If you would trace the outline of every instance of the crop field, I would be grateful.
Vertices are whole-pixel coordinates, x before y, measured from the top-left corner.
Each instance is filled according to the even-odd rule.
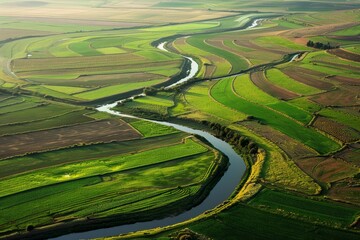
[[[264,72],[259,72],[251,73],[251,79],[256,86],[265,92],[269,93],[268,94],[278,98],[286,100],[294,98],[299,96],[298,94],[277,86],[271,83],[266,77]]]
[[[358,169],[345,161],[339,158],[306,158],[308,159],[299,160],[298,163],[301,168],[318,181],[326,183],[331,183],[335,182],[352,177],[358,173]]]
[[[330,119],[322,117],[318,117],[313,124],[315,127],[331,135],[345,143],[351,142],[355,141],[360,138],[359,132],[345,125],[336,122]]]
[[[185,95],[185,101],[191,106],[197,110],[205,113],[210,115],[209,119],[215,120],[214,117],[218,119],[222,119],[230,122],[234,122],[242,120],[246,117],[246,115],[233,110],[218,102],[213,99],[209,96],[209,87],[213,84],[209,83],[205,83],[199,84],[190,88]]]
[[[360,124],[360,64],[359,35],[360,3],[356,1],[335,0],[316,2],[308,0],[261,0],[255,1],[183,0],[94,0],[90,1],[46,0],[40,1],[0,0],[0,239],[45,239],[80,231],[97,230],[105,240],[109,234],[102,228],[144,221],[151,221],[170,216],[178,221],[177,225],[110,237],[108,239],[231,239],[357,239],[360,227]],[[240,172],[227,145],[220,141],[211,147],[212,139],[183,132],[157,122],[163,121],[204,131],[232,145],[234,151],[241,156],[247,169],[229,199],[216,192],[237,184],[228,182],[234,173],[239,177]],[[177,215],[187,211],[197,216],[185,222]],[[166,87],[190,75],[194,78],[174,87]],[[197,213],[193,207],[201,203],[208,209],[203,213]],[[195,74],[189,61],[184,58],[192,58],[199,66]],[[214,209],[213,200],[222,203]],[[112,110],[129,115],[115,114]]]
[[[338,148],[338,144],[321,134],[320,134],[313,130],[306,128],[284,116],[274,111],[269,110],[262,106],[250,102],[234,94],[233,89],[232,91],[233,78],[227,78],[218,82],[212,89],[211,93],[214,98],[221,103],[246,114],[253,116],[262,122],[271,126],[287,135],[305,143],[305,144],[321,153],[332,151]],[[297,134],[301,131],[301,135]]]
[[[2,142],[3,150],[0,151],[0,157],[3,158],[12,156],[25,154],[29,152],[34,152],[62,148],[73,145],[77,143],[84,144],[88,144],[94,142],[105,142],[125,140],[135,139],[141,136],[124,122],[120,121],[100,121],[96,122],[87,123],[66,127],[21,134],[1,137],[0,141]]]
[[[318,72],[309,70],[306,70],[302,68],[292,67],[287,67],[280,70],[284,73],[292,79],[293,79],[299,82],[321,90],[330,90],[334,88],[334,84],[328,81],[323,80],[326,76],[326,74],[322,74]]]
[[[281,148],[291,159],[295,159],[302,158],[308,156],[312,156],[316,155],[316,151],[312,149],[284,134],[271,128],[271,127],[254,122],[241,122],[241,125],[251,130],[257,134],[262,136],[269,140]]]
[[[149,149],[146,151],[128,155],[115,155],[91,161],[83,161],[79,163],[69,163],[60,167],[52,167],[6,178],[2,180],[2,184],[9,186],[16,182],[30,182],[34,184],[20,184],[18,189],[10,188],[6,191],[1,193],[2,210],[9,213],[15,210],[17,214],[10,218],[4,219],[0,224],[2,232],[11,231],[21,228],[30,221],[36,226],[57,222],[61,222],[84,216],[92,212],[92,218],[99,218],[103,216],[120,214],[130,214],[135,211],[141,216],[141,209],[145,207],[149,208],[165,206],[183,199],[193,198],[205,182],[207,174],[211,173],[213,154],[205,147],[193,140],[188,139],[183,143],[177,144],[160,148]],[[31,212],[22,210],[36,203],[40,208],[33,208]],[[190,175],[186,172],[195,166],[197,171]],[[139,185],[139,181],[147,177],[147,181]],[[136,191],[132,187],[135,183],[138,187]],[[69,206],[72,206],[72,212],[68,211]],[[117,187],[120,182],[122,191]],[[149,165],[155,165],[156,167],[148,168]],[[139,190],[143,196],[139,198]],[[124,207],[130,203],[132,207]],[[163,180],[159,181],[160,174]],[[58,202],[54,199],[63,199]],[[183,185],[182,189],[177,187]],[[35,221],[31,220],[36,216]]]
[[[257,207],[266,206],[270,207],[267,211],[289,212],[294,216],[289,216],[291,217],[301,219],[309,219],[313,218],[313,222],[325,222],[329,219],[333,219],[332,226],[337,225],[349,226],[355,219],[358,212],[355,208],[351,209],[344,207],[340,204],[332,204],[324,201],[322,202],[304,198],[265,189],[258,194],[257,198],[250,201],[250,205],[257,206]],[[298,207],[301,205],[301,208]]]
[[[310,95],[321,92],[319,90],[304,84],[299,83],[288,77],[280,71],[276,69],[272,69],[268,71],[267,70],[265,74],[268,80],[275,85],[300,95]]]
[[[299,108],[284,101],[281,101],[264,92],[258,88],[256,86],[250,79],[249,75],[242,75],[244,76],[237,77],[234,81],[234,89],[237,94],[247,100],[255,103],[260,104],[267,106],[288,116],[306,125],[311,119],[311,115],[305,111]]]

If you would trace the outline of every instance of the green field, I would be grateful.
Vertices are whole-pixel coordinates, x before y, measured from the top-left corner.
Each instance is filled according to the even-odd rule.
[[[85,216],[91,211],[94,217],[98,217],[122,213],[130,213],[134,210],[158,202],[155,206],[164,206],[183,198],[191,196],[197,193],[200,185],[204,182],[209,171],[211,172],[213,155],[206,147],[191,139],[187,139],[182,143],[151,149],[133,154],[112,155],[107,157],[91,159],[89,155],[86,156],[86,161],[80,161],[73,157],[71,162],[61,166],[55,166],[40,170],[35,170],[31,172],[4,178],[1,182],[3,190],[1,194],[2,212],[12,212],[15,208],[17,213],[13,218],[2,221],[2,231],[15,228],[13,223],[17,222],[16,226],[22,228],[30,222],[35,226],[47,224],[54,219],[54,215],[47,212],[56,213],[57,219],[61,221],[78,216]],[[42,207],[30,212],[22,210],[34,204]],[[59,159],[59,154],[44,153],[49,159]],[[131,209],[120,207],[136,200],[133,204]],[[74,207],[71,216],[67,211],[69,204]],[[192,174],[185,173],[194,167],[198,170]],[[121,182],[121,195],[118,189],[114,196],[114,191]],[[167,183],[158,181],[160,174]],[[94,148],[93,154],[99,154],[98,149]],[[147,175],[147,181],[138,185]],[[69,155],[68,150],[62,150],[63,154]],[[131,190],[135,183],[138,191]],[[185,185],[181,190],[177,190],[180,185]],[[12,188],[13,184],[17,184],[18,188]],[[140,199],[138,193],[139,189],[142,193]],[[102,205],[95,210],[91,208]],[[104,149],[112,149],[110,145]],[[166,178],[172,179],[171,184]],[[88,151],[78,150],[88,154]],[[36,159],[43,159],[41,155]],[[31,196],[37,196],[27,200]],[[54,201],[57,197],[60,201]],[[88,202],[89,198],[94,199]],[[35,221],[30,221],[35,217]]]
[[[273,69],[265,72],[268,80],[274,84],[279,86],[283,88],[302,95],[310,95],[315,94],[320,92],[321,91],[317,89],[307,85],[297,82],[286,75],[279,70],[277,69]]]
[[[312,118],[310,114],[301,109],[297,108],[296,106],[292,105],[287,102],[278,100],[278,99],[264,92],[255,86],[250,79],[249,75],[242,75],[244,76],[237,77],[234,81],[234,89],[237,94],[242,97],[252,102],[267,106],[275,110],[285,114],[290,117],[305,124],[309,122]]]
[[[339,145],[323,135],[313,130],[307,128],[283,116],[260,105],[255,104],[248,101],[235,95],[232,89],[233,78],[225,78],[217,83],[212,89],[211,94],[216,100],[223,104],[248,115],[250,115],[261,121],[262,123],[267,124],[291,137],[300,141],[321,153],[331,152],[339,148]]]
[[[359,212],[356,208],[351,209],[341,204],[336,204],[325,201],[317,201],[304,198],[300,196],[290,195],[285,193],[264,189],[258,194],[256,198],[250,201],[250,205],[265,209],[272,212],[284,212],[286,216],[293,218],[298,219],[325,224],[329,224],[331,226],[345,227],[350,225],[355,219]]]

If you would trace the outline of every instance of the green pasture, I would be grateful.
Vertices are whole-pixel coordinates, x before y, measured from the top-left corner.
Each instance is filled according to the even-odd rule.
[[[11,124],[28,122],[42,120],[47,119],[54,116],[55,115],[59,115],[71,112],[75,110],[78,110],[83,108],[81,107],[77,107],[69,105],[52,103],[48,104],[44,103],[46,104],[38,105],[37,107],[26,109],[21,111],[2,114],[0,120],[0,126],[5,125]]]
[[[308,113],[301,109],[287,102],[278,100],[278,99],[264,92],[255,85],[253,83],[250,78],[248,74],[237,77],[234,81],[234,89],[237,94],[242,97],[251,102],[257,103],[258,104],[267,106],[275,110],[285,114],[290,117],[299,121],[305,124],[311,120],[312,116]]]
[[[345,50],[346,50],[353,53],[360,54],[360,45],[356,45],[354,46],[346,47]]]
[[[20,103],[9,105],[11,106],[6,106],[0,107],[0,117],[2,114],[11,113],[12,113],[25,110],[28,109],[35,108],[43,104],[40,102],[25,101]]]
[[[313,113],[319,111],[321,108],[321,106],[313,102],[307,98],[306,97],[303,97],[299,98],[293,99],[287,102],[289,103],[310,113]]]
[[[168,146],[163,148],[154,149],[134,154],[122,156],[113,156],[102,158],[94,159],[90,161],[83,161],[79,163],[73,163],[61,166],[52,167],[45,169],[22,174],[10,178],[4,179],[0,182],[0,197],[13,194],[27,190],[62,182],[94,176],[124,171],[157,164],[206,152],[208,149],[190,139],[187,139],[184,143],[172,146]]]
[[[75,96],[75,97],[87,100],[93,100],[102,98],[126,92],[133,90],[151,86],[160,83],[164,81],[165,80],[159,79],[161,80],[152,80],[144,82],[138,82],[123,84],[116,85],[105,87],[99,89],[73,95]]]
[[[351,27],[341,30],[331,33],[338,36],[355,36],[360,35],[360,25],[356,25],[352,27]]]
[[[249,67],[248,66],[247,62],[242,58],[232,53],[222,49],[213,46],[208,43],[206,43],[206,38],[207,40],[210,36],[204,35],[206,36],[198,37],[192,37],[187,39],[187,42],[191,45],[195,47],[203,50],[210,53],[218,56],[224,59],[231,64],[231,69],[228,69],[228,73],[233,73],[238,72],[242,70],[244,70]]]
[[[93,218],[111,216],[117,214],[134,214],[137,216],[146,209],[146,211],[167,206],[172,203],[176,203],[177,208],[182,206],[180,201],[193,196],[200,190],[200,186],[208,175],[209,169],[213,160],[213,155],[209,152],[194,157],[182,158],[176,161],[159,164],[150,168],[146,165],[137,169],[137,172],[129,171],[97,176],[85,178],[23,192],[6,197],[0,198],[1,207],[1,211],[9,217],[5,219],[0,219],[1,231],[23,229],[30,224],[36,227],[56,221],[65,221],[71,219],[89,217]],[[192,171],[195,167],[198,171]],[[187,200],[185,204],[190,204]]]
[[[296,81],[285,74],[278,69],[274,68],[266,71],[266,76],[269,81],[276,85],[280,87],[299,94],[304,95],[310,95],[315,94],[321,92],[321,90],[315,88],[305,84]]]
[[[133,101],[136,102],[149,104],[158,105],[166,107],[170,107],[174,105],[173,99],[173,93],[159,92],[161,93],[157,93],[156,96],[147,96],[134,99]]]
[[[220,103],[215,100],[210,96],[209,92],[211,88],[212,84],[211,82],[206,82],[202,83],[199,83],[193,86],[186,91],[185,96],[186,101],[190,106],[190,107],[205,113],[209,114],[210,116],[209,120],[214,121],[218,121],[212,118],[212,116],[221,121],[232,122],[240,121],[246,118],[246,115],[240,112],[234,110]]]
[[[216,83],[216,85],[212,88],[211,95],[219,102],[229,107],[245,114],[253,116],[264,124],[267,124],[276,129],[314,149],[320,153],[325,153],[333,151],[339,148],[340,145],[314,130],[307,128],[284,116],[260,105],[248,101],[235,95],[232,89],[233,78],[224,78]]]
[[[104,143],[100,143],[84,146],[75,146],[64,149],[50,151],[46,152],[30,154],[25,156],[15,157],[0,161],[0,178],[2,179],[6,177],[10,179],[12,175],[17,175],[26,172],[36,171],[36,170],[41,169],[52,168],[70,163],[85,161],[95,159],[103,159],[109,156],[131,155],[131,153],[136,153],[142,151],[145,149],[154,149],[172,145],[177,145],[182,142],[183,138],[187,136],[185,133],[169,134],[156,137],[120,142]]]
[[[166,135],[177,133],[179,132],[179,131],[171,127],[162,125],[147,121],[139,120],[135,121],[130,122],[131,126],[132,126],[137,130],[145,137],[147,138],[152,137]]]
[[[325,201],[317,201],[299,196],[293,195],[286,193],[264,189],[255,198],[250,201],[250,205],[262,208],[268,211],[274,212],[278,214],[283,214],[290,217],[320,224],[325,224],[334,227],[347,227],[353,222],[360,211],[354,207],[345,206],[340,203],[337,203]]]
[[[91,112],[87,110],[76,110],[74,111],[68,112],[58,115],[58,113],[47,118],[33,121],[31,118],[27,121],[23,122],[20,124],[11,125],[10,121],[8,125],[0,125],[0,135],[13,135],[21,133],[29,132],[48,129],[55,128],[61,126],[67,126],[92,121],[93,119],[86,115]],[[33,114],[37,114],[39,109],[34,109]]]
[[[359,75],[357,71],[360,67],[360,63],[349,61],[343,60],[333,55],[331,55],[322,51],[317,51],[319,52],[314,52],[307,54],[305,58],[301,62],[300,66],[308,69],[324,73],[328,75],[338,75],[351,78],[359,78]]]
[[[281,18],[279,19],[273,20],[273,22],[278,24],[279,26],[291,29],[296,29],[305,27],[304,26],[304,25],[298,22],[290,20],[291,19]]]
[[[263,47],[273,49],[273,48],[280,49],[284,49],[288,51],[294,52],[295,51],[305,51],[310,49],[308,47],[297,44],[291,41],[290,40],[280,36],[263,36],[265,37],[260,37],[255,39],[254,42],[260,46]]]
[[[346,60],[340,58],[335,55],[329,53],[324,51],[319,51],[315,52],[310,52],[302,62],[307,63],[327,63],[330,65],[335,64],[339,64],[333,67],[335,67],[335,69],[346,69],[347,66],[357,67],[360,68],[360,64],[359,62]]]
[[[48,85],[44,85],[44,87],[45,87],[52,90],[63,93],[68,94],[73,94],[81,92],[88,90],[89,90],[88,88],[74,87],[64,86]]]
[[[359,120],[360,122],[360,117],[346,112],[347,111],[342,111],[341,109],[325,108],[318,113],[321,115],[327,117],[336,121],[342,123],[355,129],[359,131],[360,131]]]
[[[96,51],[106,55],[107,54],[119,54],[126,53],[126,51],[120,48],[116,47],[108,47],[104,48],[97,48]]]
[[[17,19],[19,20],[7,19],[1,18],[0,21],[1,28],[21,29],[42,31],[56,33],[61,33],[81,31],[89,31],[100,30],[105,28],[107,28],[103,26],[95,26],[83,25],[73,24],[57,23],[53,23],[49,24],[45,22],[27,20],[23,20]],[[113,28],[111,27],[107,27],[108,28]]]
[[[254,49],[242,46],[234,43],[234,41],[230,40],[224,40],[224,45],[233,49],[237,50],[241,52],[253,52],[254,50]]]
[[[179,33],[183,32],[196,31],[214,28],[214,27],[218,27],[221,23],[214,21],[205,21],[203,22],[193,23],[189,23],[177,25],[173,25],[160,27],[156,27],[148,28],[144,29],[144,31],[149,32],[165,32],[171,34]]]
[[[36,92],[45,96],[50,96],[61,99],[78,100],[80,100],[80,98],[74,97],[67,93],[64,93],[64,91],[60,91],[54,90],[51,88],[46,87],[41,85],[35,85],[27,87],[25,89],[35,92]],[[65,90],[65,91],[67,90],[63,89],[61,90]]]
[[[101,54],[95,49],[90,46],[91,42],[87,40],[89,38],[79,38],[81,39],[77,39],[76,42],[73,42],[67,46],[72,51],[77,53],[83,56],[96,56]]]

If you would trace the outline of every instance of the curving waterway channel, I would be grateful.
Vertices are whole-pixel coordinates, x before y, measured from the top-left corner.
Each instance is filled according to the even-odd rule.
[[[59,240],[76,239],[83,239],[98,238],[117,235],[137,231],[150,229],[159,227],[163,227],[188,220],[214,208],[229,198],[240,182],[246,169],[246,166],[243,160],[234,150],[229,144],[205,131],[195,129],[178,124],[162,121],[157,121],[141,118],[127,114],[123,114],[113,109],[116,105],[125,100],[119,100],[115,102],[98,107],[97,110],[101,112],[105,112],[117,116],[135,118],[173,127],[186,133],[198,135],[204,138],[216,149],[223,153],[229,160],[229,167],[221,178],[216,184],[202,203],[178,215],[164,218],[162,219],[123,225],[119,226],[94,230],[83,232],[64,235],[53,239]],[[175,83],[166,87],[169,88],[181,84],[193,78],[196,74],[199,68],[199,67],[195,60],[190,57],[182,56],[190,61],[191,61],[191,68],[187,71],[186,76]],[[253,28],[259,25],[262,19],[255,19],[247,29]],[[166,42],[164,42],[159,44],[157,48],[164,51],[169,51],[165,48]]]

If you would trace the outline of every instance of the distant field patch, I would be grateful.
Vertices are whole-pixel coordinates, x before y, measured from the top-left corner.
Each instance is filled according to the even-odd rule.
[[[67,94],[73,94],[81,92],[88,90],[88,88],[73,87],[61,86],[47,85],[43,85],[47,88],[55,91],[61,92]]]
[[[136,129],[145,137],[152,137],[166,135],[176,133],[180,132],[179,131],[171,127],[166,126],[158,124],[151,122],[140,120],[136,120],[138,121],[133,121],[129,124],[132,126]]]
[[[263,47],[270,48],[270,49],[275,47],[276,48],[281,49],[285,48],[286,49],[290,49],[293,51],[299,50],[300,51],[309,50],[309,48],[305,46],[300,45],[295,43],[290,40],[283,37],[277,36],[263,36],[265,37],[260,37],[255,40],[256,44]]]
[[[135,89],[139,89],[157,84],[162,82],[165,80],[149,80],[151,81],[141,82],[140,83],[136,82],[132,83],[115,85],[101,88],[96,90],[88,91],[83,93],[75,94],[74,96],[82,99],[89,100],[93,100],[122,93],[130,91]]]
[[[109,47],[105,48],[98,48],[95,50],[103,54],[119,54],[126,53],[126,51],[120,48],[114,47]]]

